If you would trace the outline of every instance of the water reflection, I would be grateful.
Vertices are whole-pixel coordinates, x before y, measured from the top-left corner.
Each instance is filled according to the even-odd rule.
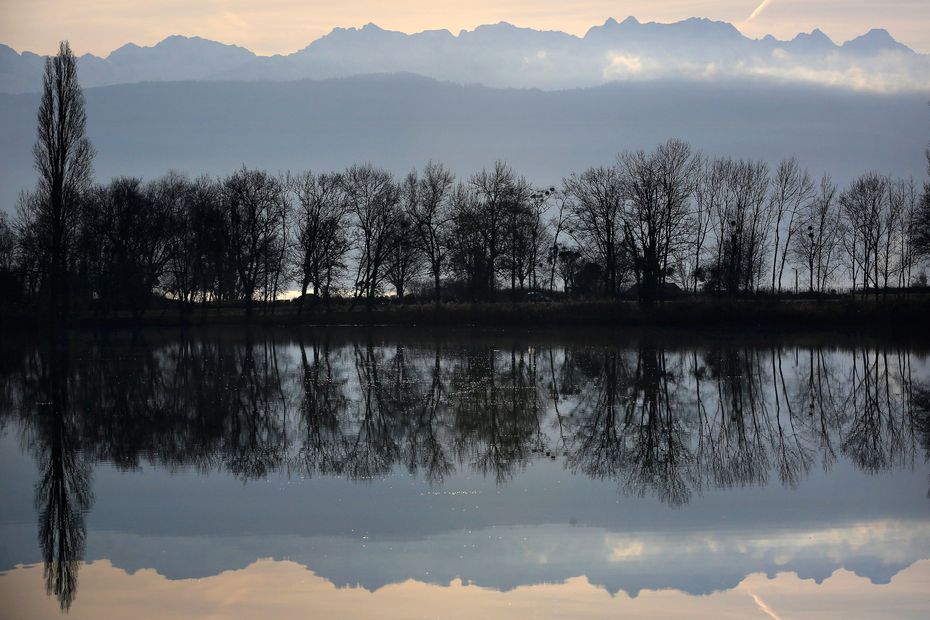
[[[757,573],[749,575],[735,587],[696,597],[677,590],[647,591],[634,598],[621,593],[612,596],[583,577],[503,591],[484,588],[457,579],[441,585],[409,580],[370,591],[359,587],[337,588],[305,567],[289,561],[260,560],[246,567],[200,580],[168,580],[151,570],[129,574],[104,561],[88,565],[86,584],[89,603],[72,611],[73,618],[160,620],[168,615],[173,619],[197,619],[205,616],[252,620],[258,611],[276,619],[300,619],[316,615],[338,618],[369,618],[404,619],[437,616],[465,620],[476,618],[604,618],[627,617],[657,619],[684,617],[711,618],[782,618],[803,619],[841,616],[850,620],[892,617],[925,619],[926,583],[930,576],[930,561],[917,562],[894,577],[889,584],[878,585],[841,569],[819,583],[782,572],[773,578]],[[47,617],[53,612],[43,600],[19,599],[9,608],[17,616],[26,618]],[[34,569],[27,568],[5,577],[13,582],[0,584],[11,592],[31,589]]]
[[[15,425],[40,468],[35,497],[46,588],[66,610],[74,599],[86,535],[84,517],[92,505],[91,474],[93,463],[106,462],[131,471],[147,463],[170,470],[223,471],[243,480],[264,479],[270,475],[337,476],[364,481],[383,476],[400,467],[438,486],[456,472],[469,471],[503,485],[536,459],[559,459],[570,473],[612,482],[620,495],[651,496],[677,508],[708,489],[777,484],[796,489],[815,468],[829,469],[841,458],[869,474],[924,463],[930,450],[930,390],[922,355],[889,346],[791,346],[714,340],[681,347],[655,335],[607,346],[600,337],[571,342],[543,338],[520,340],[473,336],[400,337],[372,332],[354,336],[331,332],[291,335],[269,332],[244,335],[70,337],[34,346],[8,344],[2,355],[0,425]]]
[[[903,352],[853,350],[828,353],[821,349],[796,350],[727,347],[698,352],[668,351],[649,344],[633,353],[613,350],[576,356],[574,360],[586,380],[568,426],[572,429],[566,442],[570,466],[591,476],[617,479],[622,491],[639,494],[654,493],[672,505],[680,505],[707,486],[724,487],[766,484],[774,474],[783,485],[793,489],[818,461],[827,470],[840,452],[870,472],[912,465],[920,452],[926,455],[927,403],[916,397],[910,354]]]
[[[69,608],[76,594],[78,568],[83,557],[86,534],[84,518],[92,502],[90,466],[82,451],[82,423],[72,402],[74,397],[68,347],[65,341],[55,341],[45,348],[42,355],[32,354],[25,357],[17,380],[4,390],[5,395],[16,393],[21,403],[20,411],[27,443],[38,465],[39,477],[35,487],[35,507],[38,514],[38,541],[44,563],[44,577],[47,594],[56,596],[63,611]],[[13,411],[5,404],[3,410],[9,415]]]

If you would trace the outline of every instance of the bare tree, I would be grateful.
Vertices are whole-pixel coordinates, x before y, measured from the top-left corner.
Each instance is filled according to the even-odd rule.
[[[390,250],[399,199],[399,191],[390,174],[369,164],[352,166],[344,173],[344,182],[349,206],[355,218],[356,247],[358,251],[356,275],[354,287],[356,297],[364,297],[368,308],[372,306],[386,276],[386,263]]]
[[[136,319],[148,306],[154,292],[162,292],[161,285],[170,256],[170,216],[167,203],[155,201],[152,188],[145,186],[139,178],[121,177],[112,180],[107,186],[95,188],[85,199],[81,246],[92,255],[86,259],[92,289],[98,299],[97,310],[102,311],[129,310]]]
[[[526,270],[525,276],[529,282],[529,286],[534,289],[539,288],[538,278],[539,270],[544,267],[543,256],[555,246],[554,240],[559,232],[561,216],[557,218],[555,225],[556,230],[554,234],[550,230],[544,218],[548,212],[550,199],[554,198],[556,193],[555,187],[533,191],[529,198],[526,236],[528,249],[525,262]],[[523,281],[521,277],[521,287]]]
[[[714,290],[724,290],[731,294],[754,291],[760,280],[768,247],[767,239],[771,226],[771,215],[768,193],[769,180],[767,167],[764,163],[740,160],[718,159],[712,165],[717,169],[712,173],[722,184],[720,194],[714,202],[714,232],[716,243],[714,263],[711,269],[709,285]]]
[[[925,258],[930,257],[930,181],[924,181],[923,193],[918,207],[915,211],[912,222],[913,240],[912,240],[915,257],[921,257]],[[930,148],[925,153],[927,159],[928,173],[930,173]]]
[[[33,150],[34,162],[39,177],[38,200],[26,203],[41,210],[35,221],[40,227],[41,243],[48,261],[47,267],[50,315],[59,320],[66,318],[69,307],[69,300],[67,276],[69,270],[68,257],[80,194],[91,182],[94,151],[85,134],[86,118],[83,95],[77,77],[77,60],[66,41],[60,43],[58,54],[46,59],[43,81],[43,91],[38,114],[38,138]]]
[[[803,205],[798,213],[799,229],[793,238],[791,249],[795,261],[806,268],[808,275],[809,291],[814,292],[824,292],[828,283],[835,277],[840,265],[839,257],[841,246],[841,215],[839,202],[836,197],[837,188],[828,175],[824,175],[820,182],[818,191],[812,200]]]
[[[261,291],[267,304],[277,281],[283,249],[284,213],[281,206],[284,201],[282,184],[280,180],[264,171],[249,170],[244,167],[223,181],[223,200],[228,222],[231,254],[237,277],[237,289],[245,305],[247,316],[252,314],[256,293]]]
[[[509,273],[511,296],[516,299],[518,283],[522,289],[529,274],[531,256],[536,254],[534,243],[532,228],[537,219],[533,210],[531,198],[531,189],[524,179],[520,178],[513,183],[510,195],[505,204],[504,211],[504,226],[502,244],[502,260],[499,266],[502,272]]]
[[[470,183],[474,189],[481,212],[480,218],[474,222],[485,246],[489,265],[487,289],[492,296],[496,288],[496,274],[498,267],[498,259],[503,251],[505,232],[504,228],[509,209],[522,198],[522,194],[526,189],[526,183],[517,178],[513,170],[504,162],[496,161],[492,170],[483,170],[471,178]]]
[[[181,313],[185,312],[193,301],[199,284],[195,270],[199,253],[197,227],[193,225],[191,203],[188,197],[191,188],[188,179],[179,173],[171,172],[149,184],[148,191],[152,200],[164,212],[167,219],[167,266],[164,286],[167,292],[174,296],[180,303]]]
[[[624,207],[622,178],[618,169],[611,167],[590,168],[579,175],[573,174],[564,181],[564,193],[570,200],[568,207],[570,232],[581,250],[604,268],[604,291],[610,297],[616,297],[622,273],[620,257]]]
[[[265,312],[270,307],[273,314],[275,307],[275,301],[287,285],[288,277],[287,271],[290,242],[288,238],[291,205],[286,193],[286,178],[276,178],[277,191],[273,205],[272,217],[267,224],[275,230],[269,231],[268,236],[272,243],[265,255],[266,263],[263,286]]]
[[[690,202],[694,186],[695,174],[699,161],[685,142],[671,140],[656,149],[655,153],[647,154],[643,151],[622,154],[617,161],[627,204],[623,217],[623,246],[633,265],[639,287],[640,301],[648,305],[659,299],[669,272],[670,260],[675,252],[684,245],[686,234],[689,230]]]
[[[400,206],[395,213],[386,265],[386,278],[394,288],[398,299],[402,301],[408,285],[423,272],[423,264],[415,221],[411,213],[416,210],[416,205],[419,201],[419,182],[416,172],[412,171],[405,179],[400,188]]]
[[[889,211],[890,215],[889,228],[886,235],[886,286],[888,286],[889,270],[894,271],[896,278],[896,285],[902,288],[907,287],[911,282],[916,259],[913,245],[917,223],[915,217],[918,210],[920,198],[916,182],[913,178],[892,181],[889,188]]]
[[[416,200],[407,203],[407,213],[412,218],[415,228],[417,244],[421,253],[425,257],[429,274],[433,280],[435,301],[438,306],[441,300],[440,283],[447,256],[445,243],[452,217],[450,201],[455,180],[455,176],[441,164],[430,161],[426,165],[417,187]]]
[[[297,313],[302,311],[308,288],[312,286],[315,296],[322,296],[328,301],[333,280],[345,266],[345,259],[349,249],[349,239],[347,235],[349,207],[341,175],[337,174],[305,172],[290,179],[289,185],[297,200],[296,207],[293,211],[292,225],[294,241],[292,262],[296,280],[300,286],[301,295]]]
[[[717,165],[715,160],[702,160],[696,171],[697,176],[694,188],[694,202],[691,219],[692,223],[690,248],[687,252],[687,264],[690,276],[688,280],[691,290],[697,292],[700,282],[707,278],[703,268],[704,256],[709,235],[712,228],[714,213],[718,212],[724,183],[720,177],[721,167]]]
[[[17,274],[16,253],[16,236],[8,215],[0,210],[0,290],[4,290],[4,300],[0,302],[0,308],[7,302],[20,301],[23,293],[20,279]]]
[[[552,230],[552,245],[547,256],[547,261],[550,267],[549,280],[549,288],[550,292],[554,291],[555,281],[555,277],[559,260],[560,246],[559,241],[561,233],[565,230],[568,220],[567,206],[569,201],[564,192],[559,192],[554,188],[550,188],[551,196],[557,197],[558,205],[556,213],[549,221],[549,225]]]
[[[27,299],[36,299],[43,285],[47,286],[48,268],[48,245],[46,241],[48,237],[44,232],[47,219],[43,217],[45,210],[42,200],[37,192],[24,191],[19,194],[13,225],[16,239],[16,259],[23,282],[24,292]]]
[[[859,177],[840,197],[840,202],[843,208],[845,222],[844,231],[844,246],[846,250],[851,277],[855,288],[857,275],[861,274],[863,295],[867,292],[870,284],[878,295],[880,267],[882,263],[881,253],[887,225],[888,193],[888,178],[876,173],[868,173]]]
[[[450,208],[451,212],[450,231],[446,241],[449,269],[465,286],[472,301],[491,293],[489,287],[491,268],[487,248],[482,230],[482,210],[475,188],[470,184],[459,183],[450,196]]]
[[[233,262],[230,258],[232,254],[232,244],[223,207],[223,193],[221,184],[208,176],[201,176],[190,183],[186,197],[186,225],[193,230],[193,242],[195,250],[192,256],[192,278],[197,284],[198,295],[205,308],[208,300],[230,299],[235,297],[236,277]]]
[[[772,261],[772,290],[781,293],[783,274],[794,235],[797,231],[798,214],[802,210],[809,207],[814,195],[814,183],[807,171],[801,169],[796,159],[792,157],[781,161],[776,170],[772,183],[771,203],[774,239]]]
[[[8,216],[5,212],[0,212],[0,270],[8,272],[13,270],[15,265],[14,256],[16,238]]]

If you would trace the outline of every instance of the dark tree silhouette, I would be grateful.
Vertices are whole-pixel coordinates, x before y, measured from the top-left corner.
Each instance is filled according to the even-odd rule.
[[[307,172],[290,178],[290,187],[297,200],[296,207],[291,211],[294,243],[292,262],[295,279],[300,288],[299,313],[303,309],[308,289],[312,285],[314,296],[323,297],[328,302],[334,281],[346,266],[346,256],[350,248],[350,241],[347,233],[349,210],[349,205],[342,176],[338,174],[317,174]]]
[[[911,230],[914,232],[914,250],[917,255],[924,257],[930,257],[930,181],[925,181],[924,184],[920,204],[914,215],[913,225]],[[930,174],[930,147],[926,153],[928,168],[928,174]]]
[[[601,167],[589,169],[579,175],[573,174],[564,181],[564,193],[569,199],[569,232],[585,256],[602,267],[604,276],[604,293],[609,297],[615,297],[618,293],[619,284],[623,277],[621,255],[624,197],[621,173],[616,168]]]
[[[152,293],[163,280],[172,252],[171,241],[178,238],[168,234],[172,219],[171,212],[172,208],[162,190],[161,195],[155,194],[137,178],[116,178],[108,186],[97,188],[88,194],[84,202],[82,233],[82,247],[88,260],[89,277],[102,305],[108,308],[128,308],[136,318],[145,310],[151,300]]]
[[[529,196],[528,186],[524,179],[518,177],[511,167],[502,161],[496,161],[492,170],[484,170],[472,176],[469,182],[477,199],[477,217],[472,221],[484,247],[487,264],[487,291],[492,297],[496,288],[496,278],[499,267],[499,259],[505,249],[505,236],[508,232],[505,228],[508,216],[513,217],[521,202]]]
[[[8,216],[5,212],[0,212],[0,290],[4,290],[6,303],[17,303],[21,301],[22,284],[20,275],[17,271],[17,262],[15,257],[17,238]],[[4,302],[0,302],[1,307]]]
[[[356,297],[364,297],[368,309],[372,307],[386,277],[386,263],[392,250],[391,243],[394,235],[397,211],[400,199],[399,190],[388,172],[367,164],[351,166],[344,174],[344,182],[350,208],[355,218],[355,243],[358,253],[354,288]]]
[[[590,299],[635,295],[647,306],[678,290],[737,296],[782,292],[787,265],[795,267],[795,286],[820,295],[851,282],[854,292],[915,286],[926,279],[921,272],[930,256],[930,182],[921,197],[917,181],[866,173],[841,193],[826,175],[818,188],[796,160],[786,158],[771,175],[763,162],[724,158],[706,159],[684,142],[672,139],[651,151],[622,152],[615,164],[569,175],[560,188],[535,189],[502,160],[461,182],[441,164],[433,162],[401,179],[371,164],[354,165],[342,172],[275,175],[245,167],[220,180],[202,176],[193,181],[173,171],[150,182],[122,177],[99,186],[90,183],[92,149],[84,136],[84,111],[69,49],[63,44],[61,55],[49,61],[35,153],[41,179],[37,190],[21,194],[13,226],[0,221],[0,283],[10,291],[2,308],[24,317],[44,303],[48,317],[78,320],[128,315],[140,322],[151,309],[177,308],[182,321],[192,320],[198,303],[205,321],[213,310],[232,305],[250,319],[258,301],[266,313],[288,306],[283,293],[299,293],[298,315],[310,298],[337,299],[363,300],[367,309],[409,296],[421,302],[430,287],[437,306],[442,299],[482,301],[541,299],[522,292],[540,288],[540,272],[554,290],[557,272],[568,296]]]
[[[83,559],[86,534],[85,516],[93,501],[90,480],[90,468],[82,450],[80,438],[80,418],[75,413],[71,394],[68,346],[64,339],[53,339],[35,358],[35,373],[28,377],[24,397],[29,400],[29,407],[35,422],[32,448],[39,466],[39,477],[35,489],[35,503],[38,514],[38,538],[44,564],[44,574],[47,593],[57,598],[63,611],[69,609],[77,593],[78,572]]]
[[[678,250],[683,247],[686,235],[689,231],[691,200],[696,172],[701,161],[693,155],[690,145],[677,140],[671,140],[657,149],[654,154],[647,154],[643,151],[622,154],[619,159],[619,171],[627,204],[622,218],[623,248],[633,267],[639,289],[639,299],[648,306],[659,298]]]
[[[773,235],[772,290],[781,292],[785,267],[793,239],[798,235],[804,234],[798,228],[799,216],[802,211],[809,209],[814,200],[814,183],[807,171],[802,170],[796,159],[792,157],[779,163],[772,181]]]
[[[799,229],[793,237],[791,251],[796,261],[804,266],[808,273],[808,287],[811,292],[823,293],[840,268],[839,256],[841,249],[842,215],[837,197],[837,187],[826,174],[820,181],[819,188],[813,199],[802,205],[799,215]]]
[[[415,227],[417,244],[427,264],[427,269],[433,281],[435,302],[439,306],[441,299],[441,277],[446,266],[447,254],[448,231],[452,216],[450,201],[456,177],[441,164],[430,161],[424,168],[423,175],[418,182],[415,201],[408,203],[408,214],[412,219]]]
[[[888,205],[888,179],[876,173],[868,173],[858,178],[840,197],[840,202],[843,208],[846,225],[844,243],[852,282],[855,290],[857,278],[861,277],[861,290],[864,295],[871,287],[878,296],[880,270],[882,262],[881,255],[886,226]]]
[[[276,297],[284,264],[287,212],[282,181],[264,171],[249,170],[244,168],[223,180],[223,200],[226,213],[233,262],[238,279],[238,290],[244,302],[247,314],[251,314],[256,295],[260,291],[266,304]]]
[[[467,288],[468,295],[472,301],[490,297],[491,291],[489,284],[492,278],[492,266],[482,230],[482,213],[477,195],[473,188],[464,184],[458,184],[451,197],[451,220],[448,244],[449,269]]]
[[[35,167],[39,176],[36,200],[27,203],[39,213],[32,214],[42,248],[50,314],[57,320],[65,319],[69,306],[69,256],[80,194],[91,180],[94,151],[85,134],[86,117],[83,94],[77,79],[77,60],[66,40],[60,44],[58,54],[46,59],[41,100],[38,115],[38,138],[33,151]]]
[[[419,201],[419,183],[415,172],[410,172],[400,187],[400,205],[394,214],[394,219],[385,269],[387,281],[394,287],[397,298],[403,300],[408,287],[423,271],[423,256],[420,251],[416,221],[411,213],[415,211],[415,206]]]

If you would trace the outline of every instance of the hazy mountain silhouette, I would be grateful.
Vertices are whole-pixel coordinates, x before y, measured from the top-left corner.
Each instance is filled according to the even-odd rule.
[[[758,40],[746,37],[730,23],[694,18],[674,23],[642,23],[631,17],[621,22],[610,19],[580,37],[561,32],[517,27],[505,22],[464,30],[455,35],[445,29],[409,34],[385,30],[372,23],[360,28],[337,28],[298,51],[287,55],[259,56],[243,48],[194,37],[172,36],[149,48],[127,43],[104,58],[88,55],[80,57],[81,82],[87,87],[146,81],[209,80],[274,80],[315,79],[377,73],[409,72],[459,83],[504,87],[557,89],[599,85],[614,80],[643,80],[674,77],[707,79],[730,76],[757,75],[784,80],[817,82],[875,90],[927,90],[930,83],[930,55],[918,54],[898,42],[885,30],[873,30],[840,46],[818,29],[785,42],[770,36]],[[17,93],[38,91],[43,58],[28,52],[20,53],[0,45],[0,92]]]
[[[772,84],[762,79],[722,80],[714,83],[673,81],[634,82],[558,92],[463,86],[410,75],[382,75],[312,81],[271,82],[161,82],[86,89],[88,133],[98,153],[94,163],[98,179],[130,174],[152,178],[172,168],[192,173],[228,174],[245,164],[274,170],[338,170],[352,163],[370,161],[401,175],[432,158],[446,163],[457,174],[466,176],[502,158],[536,184],[556,184],[570,172],[613,162],[619,150],[652,147],[672,137],[683,138],[709,154],[763,159],[773,165],[792,154],[815,174],[827,171],[841,184],[868,169],[921,179],[927,107],[925,94],[877,94],[805,85]],[[35,186],[32,153],[39,95],[0,95],[0,208],[12,212],[18,191]]]
[[[899,51],[907,53],[914,53],[911,49],[895,40],[888,31],[881,29],[872,29],[867,33],[843,44],[842,49],[848,51],[861,54],[874,54],[886,51]]]

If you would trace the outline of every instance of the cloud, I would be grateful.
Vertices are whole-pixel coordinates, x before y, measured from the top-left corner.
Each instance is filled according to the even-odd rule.
[[[620,544],[613,547],[609,557],[609,562],[621,562],[642,557],[644,550],[644,543],[637,541],[626,544]]]
[[[607,55],[608,66],[603,71],[603,79],[608,79],[641,73],[643,68],[642,61],[638,56],[621,54],[612,52]]]
[[[772,0],[763,0],[756,8],[749,17],[747,21],[751,21],[758,17],[767,7],[771,4]]]
[[[728,72],[730,76],[748,75],[787,82],[816,84],[867,92],[885,93],[908,92],[926,92],[928,83],[927,78],[930,73],[930,64],[925,57],[909,55],[891,51],[868,58],[845,58],[836,54],[814,61],[795,56],[779,50],[774,50],[768,59],[760,57],[751,58],[741,64],[728,66]]]

